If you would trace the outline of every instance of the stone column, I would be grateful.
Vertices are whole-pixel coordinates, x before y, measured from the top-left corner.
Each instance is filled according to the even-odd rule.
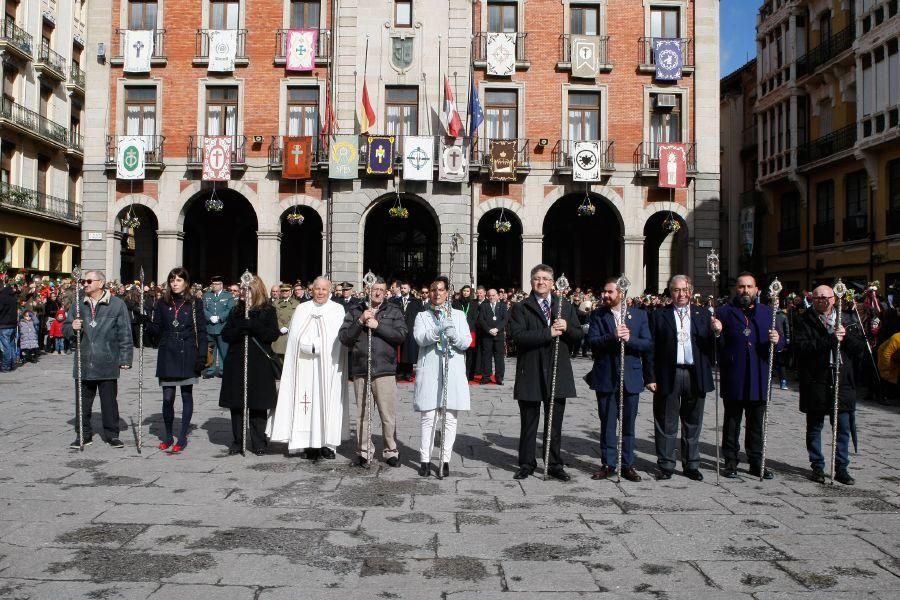
[[[532,268],[543,261],[542,251],[543,247],[543,234],[522,234],[522,284],[523,290],[530,290],[530,272]],[[558,267],[554,265],[549,265],[555,269]]]
[[[165,276],[174,265],[179,265],[183,264],[183,246],[185,235],[183,231],[164,230],[157,231],[158,245],[158,252],[157,267],[158,281]]]
[[[282,235],[280,231],[257,231],[258,241],[257,275],[270,287],[280,280],[280,256]]]
[[[120,231],[106,231],[106,254],[105,271],[108,281],[121,281],[121,253],[122,241],[124,234]]]
[[[624,271],[631,284],[629,291],[629,296],[641,294],[646,286],[644,268],[644,248],[645,236],[641,235],[623,235],[624,253]]]

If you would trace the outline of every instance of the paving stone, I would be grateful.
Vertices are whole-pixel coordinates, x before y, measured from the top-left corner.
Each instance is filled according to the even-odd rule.
[[[833,534],[829,535],[809,534],[789,535],[768,533],[759,536],[775,548],[796,559],[848,560],[885,558],[886,554],[857,535],[846,534]]]
[[[189,598],[193,600],[255,600],[258,589],[244,586],[212,585],[197,585],[163,584],[149,596],[147,600],[170,600],[174,598]]]
[[[511,561],[503,560],[501,564],[507,586],[510,591],[550,591],[554,592],[567,591],[602,591],[585,565],[578,563],[559,561]]]
[[[849,559],[836,561],[825,559],[809,561],[789,561],[779,563],[782,568],[809,589],[813,591],[854,593],[859,591],[896,590],[898,581],[896,575],[883,569],[874,561],[855,560]]]
[[[800,583],[779,567],[776,561],[695,561],[695,565],[712,584],[723,590],[757,594],[766,591],[807,591],[806,587]]]

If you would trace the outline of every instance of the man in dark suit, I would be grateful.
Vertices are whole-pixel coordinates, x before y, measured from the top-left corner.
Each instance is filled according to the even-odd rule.
[[[407,334],[405,340],[400,346],[397,373],[398,380],[412,381],[413,375],[413,367],[418,359],[418,345],[413,336],[413,331],[416,317],[423,309],[423,303],[411,294],[411,287],[408,281],[399,281],[400,295],[392,298],[388,301],[399,306],[404,315],[407,326]]]
[[[772,312],[771,307],[757,303],[758,288],[754,274],[744,272],[737,275],[734,301],[717,308],[716,316],[723,328],[720,340],[721,392],[724,408],[722,447],[724,466],[723,476],[733,479],[738,478],[737,466],[739,462],[741,420],[746,416],[745,449],[749,465],[749,474],[771,480],[774,476],[768,469],[762,474],[763,425],[767,399],[768,363],[770,343],[776,343],[775,352],[785,347],[783,337],[777,329],[772,329]]]
[[[520,435],[518,453],[519,469],[513,478],[525,479],[536,470],[536,436],[542,403],[545,417],[543,439],[544,449],[547,443],[547,417],[549,413],[555,339],[560,338],[553,409],[553,418],[547,474],[561,481],[567,481],[571,479],[564,469],[560,453],[562,424],[566,398],[575,396],[576,392],[569,350],[569,346],[578,342],[583,335],[575,308],[567,301],[552,294],[554,282],[552,267],[540,264],[531,269],[532,293],[522,302],[514,304],[509,314],[509,333],[518,348],[514,397],[518,401],[520,412]]]
[[[476,323],[479,334],[479,340],[481,360],[481,386],[490,383],[491,374],[495,375],[496,385],[502,385],[505,372],[505,331],[508,315],[506,304],[500,302],[496,289],[489,289],[487,293],[487,298],[479,307]]]
[[[608,279],[605,284],[602,293],[603,306],[593,311],[590,318],[588,340],[594,359],[593,368],[588,377],[591,389],[595,391],[601,423],[601,468],[592,475],[592,479],[606,479],[616,473],[618,448],[617,429],[619,398],[620,366],[620,343],[625,342],[624,395],[622,434],[622,476],[631,481],[640,481],[641,477],[634,467],[635,425],[638,409],[639,395],[644,386],[644,368],[642,357],[651,351],[652,343],[646,311],[636,308],[623,306],[623,295],[615,279]]]
[[[670,280],[668,287],[673,304],[652,312],[650,318],[650,330],[653,341],[653,350],[648,356],[649,366],[647,370],[650,378],[646,388],[654,393],[653,402],[656,453],[659,470],[655,479],[669,480],[675,468],[675,445],[680,420],[682,433],[681,446],[681,457],[684,475],[694,481],[703,481],[703,476],[699,469],[699,441],[704,412],[705,396],[714,386],[711,366],[716,334],[721,332],[721,324],[704,308],[691,304],[692,283],[687,275],[675,275]]]

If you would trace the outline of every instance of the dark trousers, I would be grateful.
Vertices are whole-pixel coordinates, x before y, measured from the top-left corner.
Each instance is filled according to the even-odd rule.
[[[82,435],[85,440],[93,435],[91,422],[92,408],[95,396],[99,392],[101,412],[104,435],[104,439],[108,441],[119,437],[119,413],[117,401],[117,379],[109,380],[82,380],[81,388],[82,428]],[[77,434],[77,412],[76,408],[76,421],[75,428]]]
[[[618,442],[617,437],[618,403],[618,392],[608,393],[596,392],[598,411],[601,423],[601,459],[604,466],[617,467]],[[626,392],[624,396],[624,401],[622,431],[622,468],[633,466],[634,461],[635,437],[635,424],[638,411],[639,394],[630,394]]]
[[[668,395],[655,394],[653,400],[655,444],[658,466],[662,471],[672,473],[675,468],[675,445],[678,434],[679,420],[681,424],[681,459],[684,470],[698,470],[700,460],[699,441],[704,411],[705,395],[694,396],[692,384],[693,370],[685,368],[676,368],[674,387]]]
[[[740,442],[741,419],[746,415],[746,426],[744,444],[747,457],[750,467],[760,467],[762,462],[763,430],[763,424],[766,402],[724,401],[724,418],[722,444],[722,453],[726,468],[736,468],[739,462]]]
[[[467,379],[470,381],[474,379],[475,375],[480,371],[480,366],[478,363],[478,349],[477,346],[466,349],[465,356]]]
[[[166,433],[165,441],[172,444],[173,438],[173,434],[175,411],[174,403],[175,405],[176,390],[175,386],[166,386],[162,388],[163,392],[163,405],[162,409],[164,425]],[[192,385],[184,385],[180,386],[182,402],[182,414],[179,441],[182,446],[186,445],[193,412],[193,404]]]
[[[818,412],[811,412],[806,414],[806,443],[811,466],[820,468],[824,470],[827,461],[830,469],[830,454],[826,460],[822,450],[821,434],[824,427],[826,413]],[[849,447],[851,435],[850,430],[850,412],[838,412],[837,445],[835,463],[836,472],[846,471],[849,465]],[[833,425],[833,413],[828,413],[829,422]]]
[[[504,335],[491,336],[490,334],[485,334],[480,343],[482,382],[490,378],[491,374],[494,374],[498,383],[503,381],[505,373],[505,363],[504,359],[505,345]]]
[[[207,376],[217,375],[221,375],[223,371],[224,360],[228,350],[228,345],[224,340],[220,334],[208,334],[208,342],[213,351],[213,362],[206,371]]]
[[[399,362],[397,369],[397,376],[404,379],[410,379],[413,375],[413,371],[414,363]]]
[[[265,431],[268,413],[266,409],[251,409],[249,411],[249,422],[250,438],[247,446],[249,450],[253,451],[266,449],[269,445],[265,435]],[[231,423],[233,436],[235,445],[240,446],[243,444],[243,437],[242,433],[243,425],[243,408],[231,408]]]
[[[533,470],[537,468],[536,453],[536,437],[542,405],[544,410],[544,422],[542,447],[546,449],[547,422],[549,407],[549,400],[545,399],[541,403],[533,402],[518,401],[520,412],[520,435],[518,451],[518,458],[520,467],[526,467]],[[550,451],[549,468],[562,467],[563,463],[560,454],[562,421],[564,417],[566,398],[556,398],[554,402],[554,408],[552,432],[550,444]]]

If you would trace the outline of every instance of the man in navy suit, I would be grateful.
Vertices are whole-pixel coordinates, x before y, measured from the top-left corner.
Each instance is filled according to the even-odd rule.
[[[757,303],[758,287],[753,273],[743,272],[737,276],[734,301],[718,308],[716,315],[724,328],[720,339],[721,391],[724,408],[722,447],[724,466],[723,476],[734,479],[738,477],[737,466],[739,462],[741,420],[746,414],[745,449],[749,465],[749,474],[771,480],[774,476],[768,469],[762,474],[763,424],[767,401],[768,361],[770,343],[774,343],[776,353],[784,347],[783,337],[777,328],[772,329],[772,312],[771,307]]]
[[[479,340],[481,360],[481,384],[485,385],[490,382],[491,374],[495,375],[496,385],[502,385],[505,372],[505,332],[508,314],[506,304],[499,301],[499,297],[496,289],[489,289],[487,293],[487,298],[478,308],[478,314],[476,320]]]
[[[596,392],[599,416],[601,421],[601,468],[592,475],[592,479],[605,479],[616,473],[617,459],[617,427],[620,372],[620,342],[625,342],[624,395],[622,434],[622,476],[631,481],[640,481],[641,477],[634,468],[635,424],[638,408],[639,395],[644,385],[642,356],[651,351],[652,343],[646,312],[637,308],[628,308],[623,305],[623,293],[618,288],[616,279],[607,279],[602,292],[603,305],[591,314],[588,333],[588,342],[593,352],[594,359],[593,368],[588,377],[590,388]]]
[[[714,386],[711,365],[715,339],[722,329],[721,323],[709,314],[705,308],[691,304],[692,284],[687,275],[675,275],[670,280],[668,287],[673,304],[652,312],[650,320],[650,329],[653,340],[653,352],[648,356],[650,381],[646,388],[654,393],[653,404],[656,454],[659,471],[656,475],[656,480],[669,480],[675,468],[675,444],[680,420],[682,433],[681,456],[684,476],[696,481],[703,481],[703,476],[699,469],[699,441],[704,412],[705,396]]]

